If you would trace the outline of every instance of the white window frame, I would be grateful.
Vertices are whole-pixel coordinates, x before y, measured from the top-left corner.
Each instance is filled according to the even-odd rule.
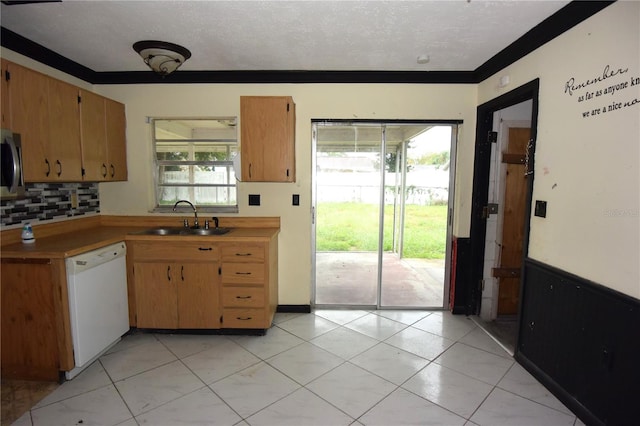
[[[158,139],[156,133],[156,121],[202,121],[231,120],[237,123],[237,117],[200,117],[196,118],[188,117],[157,117],[148,119],[151,125],[152,135],[153,161],[154,207],[152,212],[169,212],[173,211],[173,205],[160,205],[159,195],[161,187],[189,187],[189,195],[186,200],[194,203],[199,212],[222,213],[238,213],[238,190],[237,179],[231,180],[231,171],[235,165],[231,155],[231,149],[234,145],[238,154],[239,150],[237,131],[236,129],[235,138],[215,139],[186,139]],[[161,166],[192,166],[197,165],[204,166],[223,167],[227,168],[227,184],[201,184],[195,183],[193,167],[190,170],[189,183],[161,184],[159,179]],[[196,203],[194,193],[197,188],[226,188],[235,190],[236,204],[229,204],[205,205]],[[198,143],[211,143],[212,141],[226,146],[228,160],[199,161],[195,159],[195,149]],[[184,151],[186,147],[188,154],[188,160],[158,160],[157,152],[167,152]],[[175,141],[175,145],[171,145]]]

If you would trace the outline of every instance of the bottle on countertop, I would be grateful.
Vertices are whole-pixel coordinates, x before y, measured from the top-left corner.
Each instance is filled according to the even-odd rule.
[[[23,227],[21,237],[22,235],[22,242],[25,243],[33,243],[35,242],[35,238],[33,232],[30,222],[26,222]]]

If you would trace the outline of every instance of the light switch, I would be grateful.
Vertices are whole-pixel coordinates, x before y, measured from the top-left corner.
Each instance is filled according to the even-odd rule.
[[[293,194],[292,197],[292,205],[295,206],[299,206],[300,202],[299,194]]]
[[[249,194],[248,203],[251,206],[260,206],[260,194]]]
[[[536,200],[535,207],[535,213],[534,211],[535,216],[540,217],[546,217],[547,203],[548,202],[544,201]]]

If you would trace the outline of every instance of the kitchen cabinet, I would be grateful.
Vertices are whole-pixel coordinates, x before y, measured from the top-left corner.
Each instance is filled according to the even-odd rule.
[[[80,151],[80,133],[78,99],[78,89],[74,86],[12,63],[8,62],[3,80],[6,86],[3,98],[7,98],[8,115],[3,111],[6,122],[2,125],[21,135],[24,176],[26,182],[78,181],[82,179],[82,171]]]
[[[101,96],[84,90],[80,90],[80,108],[81,130],[82,153],[83,175],[85,180],[90,181],[102,181],[107,180],[108,171],[107,147],[105,125],[106,127],[105,118],[106,112],[104,98]]]
[[[243,181],[258,182],[295,182],[295,105],[291,96],[241,96],[240,101],[241,111],[240,115],[241,137],[241,173]]]
[[[71,332],[69,324],[69,313],[64,259],[2,259],[1,271],[1,369],[3,378],[58,381],[61,373],[74,367]]]
[[[219,286],[219,251],[213,244],[205,242],[160,242],[138,241],[131,243],[136,306],[136,323],[139,328],[174,329],[220,329]]]
[[[107,156],[108,162],[108,179],[111,181],[126,181],[128,177],[126,146],[126,124],[125,105],[111,99],[105,98],[105,109]]]
[[[4,59],[0,57],[0,124],[2,129],[10,129],[10,116],[8,88],[8,67],[9,63]]]
[[[129,241],[135,297],[136,327],[146,329],[269,329],[278,305],[278,279],[277,234],[273,234],[268,239],[244,237],[242,241],[225,241],[226,237],[213,239],[204,238],[200,241],[163,241],[164,237]]]
[[[48,124],[49,130],[47,157],[51,163],[51,171],[44,175],[45,181],[52,181],[73,182],[82,180],[82,172],[78,94],[78,88],[70,84],[54,79],[48,79],[49,120]],[[37,180],[42,182],[42,176]]]
[[[13,63],[8,63],[5,77],[8,81],[7,85],[9,96],[9,127],[13,132],[21,134],[23,167],[23,175],[26,182],[32,182],[49,181],[48,177],[52,175],[52,160],[48,156],[50,151],[49,146],[49,129],[48,78],[44,75]]]
[[[270,327],[277,307],[277,242],[273,241],[269,243],[233,243],[221,246],[222,299],[223,328],[232,328],[266,329]]]
[[[127,179],[125,121],[125,114],[124,105],[91,92],[80,90],[80,97],[81,101],[80,105],[82,153],[82,161],[84,169],[84,181],[115,181]]]
[[[26,182],[46,182],[117,181],[127,180],[125,108],[122,104],[11,62],[2,60],[2,127],[21,134],[24,178]]]

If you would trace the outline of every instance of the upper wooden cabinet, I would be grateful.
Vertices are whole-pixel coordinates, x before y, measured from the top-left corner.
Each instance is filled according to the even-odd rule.
[[[0,124],[2,129],[10,129],[10,116],[8,88],[8,80],[7,76],[8,70],[8,62],[2,58],[0,58],[0,103]]]
[[[103,181],[108,179],[108,167],[106,133],[106,118],[105,102],[102,96],[81,89],[80,94],[81,139],[82,143],[82,162],[84,170],[84,179],[90,181]]]
[[[48,79],[49,128],[48,151],[47,157],[50,158],[52,170],[48,177],[54,180],[66,182],[82,180],[82,170],[80,136],[78,93],[78,88],[70,84],[54,79]]]
[[[24,177],[26,182],[47,182],[110,181],[127,180],[126,149],[126,126],[124,105],[56,79],[13,63],[2,60],[2,127],[21,135]]]
[[[115,181],[127,179],[125,123],[125,112],[124,105],[91,92],[80,90],[81,139],[82,143],[82,161],[84,169],[84,180],[91,181]]]
[[[126,181],[128,177],[126,146],[126,121],[125,108],[124,104],[105,98],[107,156],[108,160],[108,178],[112,181]]]
[[[82,170],[80,152],[80,137],[78,95],[77,87],[49,77],[21,66],[5,61],[3,65],[3,126],[21,135],[24,176],[27,182],[77,181],[82,180]]]
[[[295,182],[295,105],[291,96],[242,96],[240,100],[241,112],[240,118],[241,134],[241,173],[243,181],[258,182]]]

